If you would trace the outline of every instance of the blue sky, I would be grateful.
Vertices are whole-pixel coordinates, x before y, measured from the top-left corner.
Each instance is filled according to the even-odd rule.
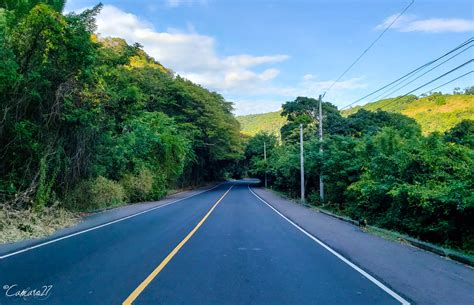
[[[300,95],[316,97],[343,72],[358,55],[380,34],[389,18],[398,14],[411,0],[319,0],[305,1],[275,0],[271,1],[172,0],[155,1],[133,0],[103,0],[104,8],[98,19],[98,32],[103,36],[123,37],[130,43],[139,42],[150,55],[179,74],[212,90],[219,92],[228,100],[234,102],[236,114],[258,113],[278,110],[281,104]],[[328,93],[325,99],[341,107],[384,85],[424,63],[448,51],[474,35],[474,6],[471,1],[457,0],[452,1],[416,0],[411,7],[361,60]],[[403,94],[474,57],[474,47],[394,94]],[[65,11],[78,11],[95,5],[98,1],[82,0],[69,0]],[[473,69],[473,63],[417,92],[422,93]],[[438,90],[449,92],[455,87],[463,88],[474,84],[474,73]],[[360,103],[370,102],[370,98]]]

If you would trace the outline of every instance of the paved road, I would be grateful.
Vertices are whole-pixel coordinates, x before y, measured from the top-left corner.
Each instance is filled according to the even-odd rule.
[[[224,183],[211,190],[142,214],[13,255],[0,258],[0,286],[15,285],[8,293],[13,294],[20,289],[39,289],[43,286],[53,285],[46,297],[27,297],[5,296],[6,288],[0,293],[0,304],[93,304],[250,304],[407,304],[402,297],[331,249],[322,244],[286,219],[252,193],[245,182]]]

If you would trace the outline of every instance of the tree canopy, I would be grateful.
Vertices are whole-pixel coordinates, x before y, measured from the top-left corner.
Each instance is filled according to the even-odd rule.
[[[59,201],[66,205],[72,201],[70,208],[88,209],[87,202],[96,202],[91,196],[99,197],[110,203],[128,200],[144,200],[160,198],[169,188],[202,183],[222,178],[243,152],[238,123],[232,114],[233,106],[221,96],[176,75],[145,53],[139,44],[130,45],[120,38],[102,38],[95,35],[95,18],[102,5],[78,13],[61,14],[65,1],[49,0],[45,1],[4,1],[0,3],[0,62],[1,120],[0,131],[0,197],[2,201],[14,206],[33,207],[39,211],[44,207]],[[87,187],[95,184],[103,184],[103,188]],[[100,194],[101,189],[111,194]],[[150,186],[141,189],[137,185]],[[100,193],[91,193],[95,189]]]

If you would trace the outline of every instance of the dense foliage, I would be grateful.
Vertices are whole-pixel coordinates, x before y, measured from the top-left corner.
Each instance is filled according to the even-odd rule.
[[[259,114],[253,114],[247,115],[237,116],[237,119],[241,125],[241,132],[245,135],[252,136],[256,135],[259,131],[274,133],[279,134],[281,127],[286,123],[286,119],[280,115],[282,111],[274,111],[276,112],[271,112]]]
[[[299,145],[296,135],[298,131],[297,125],[304,123],[305,170],[307,198],[312,203],[369,223],[378,226],[402,232],[422,239],[474,253],[474,147],[474,121],[466,120],[444,133],[434,133],[424,136],[415,120],[399,114],[380,111],[371,112],[362,109],[346,118],[342,117],[329,102],[323,104],[325,140],[320,144],[315,130],[318,124],[311,110],[317,109],[317,100],[301,97],[283,106],[283,115],[287,116],[288,123],[282,128],[282,142],[277,146],[275,137],[265,133],[259,133],[249,141],[246,158],[250,174],[262,178],[266,170],[272,187],[297,198],[300,190],[299,169]],[[325,183],[326,198],[324,202],[319,201],[319,174],[322,170]],[[270,143],[266,163],[262,161],[262,141]],[[318,149],[323,144],[323,153]]]
[[[222,178],[227,169],[242,153],[239,124],[231,113],[232,105],[221,96],[174,74],[144,52],[139,44],[129,45],[121,38],[99,38],[94,35],[96,14],[102,9],[100,5],[79,14],[61,14],[65,1],[55,0],[40,0],[10,1],[0,1],[0,92],[2,96],[0,114],[0,202],[19,208],[33,208],[39,212],[55,202],[70,209],[87,210],[116,205],[126,201],[140,201],[160,198],[171,187],[189,185]]]

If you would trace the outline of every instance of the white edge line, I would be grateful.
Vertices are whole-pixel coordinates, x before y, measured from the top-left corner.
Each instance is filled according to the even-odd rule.
[[[127,216],[118,219],[99,225],[61,237],[26,248],[1,256],[0,255],[0,260],[25,252],[62,240],[82,234],[116,223],[126,220],[130,218],[138,216],[152,211],[187,199],[209,191],[221,185],[223,183],[220,183],[211,188],[174,201],[158,206]]]
[[[353,263],[321,241],[288,218],[276,209],[270,204],[255,193],[250,187],[250,185],[248,185],[250,192],[274,211],[291,224],[298,229],[307,236],[317,243],[330,252],[345,263],[357,271],[365,277],[398,301],[404,305],[410,305],[410,303],[395,292],[376,279],[365,271]]]

